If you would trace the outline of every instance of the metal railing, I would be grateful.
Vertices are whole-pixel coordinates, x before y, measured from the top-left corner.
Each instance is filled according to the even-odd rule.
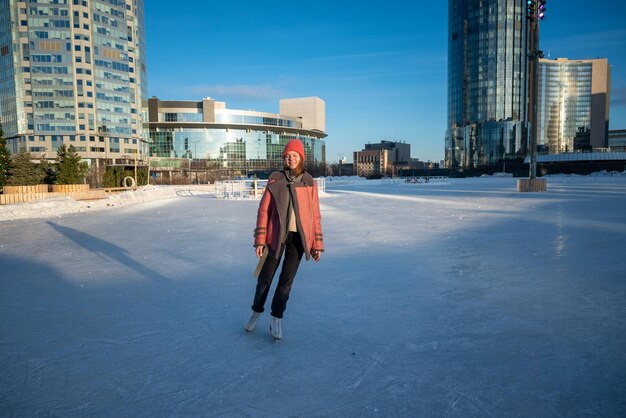
[[[413,184],[434,183],[439,183],[444,182],[449,180],[449,176],[410,176],[406,177],[383,178],[381,182],[384,184],[395,183],[409,183]]]
[[[242,180],[235,180],[219,181],[215,182],[215,197],[219,199],[260,199],[267,185],[268,180],[250,179],[246,179]],[[325,178],[315,178],[318,187],[318,191],[320,195],[325,193]]]

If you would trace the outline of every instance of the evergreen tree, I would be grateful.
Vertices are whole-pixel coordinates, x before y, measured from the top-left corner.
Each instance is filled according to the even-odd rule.
[[[4,137],[3,131],[0,127],[0,190],[6,184],[9,174],[11,167],[11,158],[9,150],[6,147],[6,140]]]
[[[72,144],[68,148],[64,143],[57,151],[56,163],[57,173],[57,184],[80,184],[84,182],[85,176],[88,170],[88,163],[80,161],[82,160]]]
[[[38,164],[32,162],[30,153],[25,151],[20,151],[19,153],[12,156],[11,167],[9,171],[9,177],[6,184],[9,185],[34,185],[41,184],[43,181],[44,174]]]
[[[56,163],[52,163],[46,159],[42,159],[39,165],[44,174],[43,182],[46,184],[56,184],[58,174],[57,170]]]

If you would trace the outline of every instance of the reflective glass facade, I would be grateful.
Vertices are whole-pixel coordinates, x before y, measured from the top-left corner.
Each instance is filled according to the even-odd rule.
[[[215,122],[235,124],[246,124],[265,125],[285,127],[296,128],[302,128],[302,123],[294,119],[288,119],[284,117],[280,118],[276,117],[249,115],[224,110],[220,111],[216,111]]]
[[[555,60],[543,59],[539,60],[538,123],[538,143],[542,152],[557,153],[606,148],[610,145],[608,139],[610,69],[607,58],[601,58],[586,60],[569,60],[562,57]]]
[[[538,125],[538,145],[545,151],[552,153],[571,152],[583,145],[589,147],[589,135],[591,124],[591,104],[592,66],[591,62],[559,61],[541,60],[539,64]],[[575,139],[578,139],[575,147]]]
[[[615,130],[609,131],[608,136],[608,144],[611,151],[619,151],[626,152],[626,128],[621,130]]]
[[[447,167],[469,167],[496,163],[505,159],[523,157],[526,153],[528,128],[526,105],[527,101],[528,29],[525,0],[449,0],[448,62],[448,123],[445,142],[445,161]]]
[[[141,101],[147,94],[143,16],[143,0],[43,0],[24,2],[4,0],[0,9],[0,112],[4,130],[11,152],[28,151],[36,158],[54,158],[60,144],[74,145],[83,158],[131,158],[138,148],[139,140],[143,135]]]
[[[302,129],[303,122],[299,117],[261,112],[214,108],[216,102],[212,100],[200,102],[170,102],[149,98],[149,151],[150,165],[153,172],[191,170],[204,173],[219,172],[220,176],[227,177],[256,174],[262,176],[272,171],[283,168],[282,152],[287,142],[292,139],[298,139],[303,142],[306,158],[305,163],[307,170],[318,176],[325,166],[325,133],[321,131]],[[225,105],[218,101],[217,105]]]

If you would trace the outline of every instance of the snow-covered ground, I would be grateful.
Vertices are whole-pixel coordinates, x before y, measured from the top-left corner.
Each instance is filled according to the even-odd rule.
[[[276,344],[268,333],[269,313],[264,314],[256,331],[246,335],[242,328],[248,316],[255,283],[252,237],[258,200],[215,200],[209,189],[150,187],[106,200],[78,203],[67,200],[0,207],[0,336],[0,416],[263,416],[268,417],[459,416],[626,416],[626,176],[550,176],[546,193],[517,193],[515,178],[479,178],[415,184],[333,178],[321,200],[326,251],[319,263],[302,262],[283,323],[284,340]]]
[[[215,188],[211,185],[189,185],[185,186],[147,186],[141,187],[135,191],[127,191],[109,195],[105,199],[76,201],[68,197],[58,197],[18,204],[0,205],[0,221],[23,219],[58,217],[64,215],[113,209],[136,204],[185,196],[213,193]]]

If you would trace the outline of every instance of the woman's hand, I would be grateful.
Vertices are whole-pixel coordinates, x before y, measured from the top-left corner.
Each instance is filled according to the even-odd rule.
[[[261,258],[263,254],[264,246],[262,245],[260,245],[256,247],[256,256],[259,258]]]

